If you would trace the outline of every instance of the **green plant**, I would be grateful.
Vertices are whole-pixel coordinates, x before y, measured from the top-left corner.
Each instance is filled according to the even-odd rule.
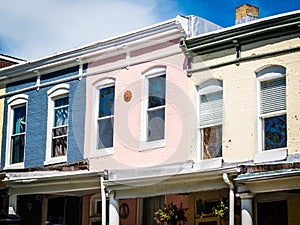
[[[226,225],[228,220],[229,208],[227,203],[226,203],[221,200],[220,199],[220,203],[215,207],[213,209],[214,214],[225,222]]]
[[[181,203],[179,209],[172,201],[171,204],[167,206],[166,206],[162,209],[157,210],[159,211],[154,212],[154,219],[157,224],[161,224],[161,223],[165,222],[168,224],[175,225],[181,225],[185,224],[186,221],[187,223],[187,217],[186,219],[185,212],[186,212],[188,208],[183,208]]]

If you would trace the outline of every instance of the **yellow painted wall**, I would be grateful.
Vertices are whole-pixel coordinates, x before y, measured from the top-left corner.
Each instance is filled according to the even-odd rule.
[[[286,76],[287,80],[287,112],[288,134],[288,154],[300,153],[300,137],[299,139],[300,124],[300,52],[293,52],[288,54],[278,55],[267,58],[262,58],[246,62],[242,62],[238,66],[234,64],[200,72],[194,72],[190,80],[193,86],[196,86],[205,80],[214,78],[223,80],[223,99],[224,103],[223,130],[223,158],[225,162],[251,161],[258,150],[257,137],[258,137],[257,126],[256,72],[266,66],[275,65],[279,65],[285,67],[287,72]],[[300,39],[297,37],[289,37],[291,38],[269,40],[266,42],[257,43],[246,46],[242,46],[242,57],[291,48],[293,47],[300,46]],[[234,46],[230,51],[194,57],[193,69],[209,66],[236,59]]]
[[[4,107],[4,98],[0,98],[0,132],[1,130],[0,135],[0,143],[2,143],[2,135],[3,123]],[[0,94],[6,93],[5,92],[5,86],[2,84],[0,84]],[[0,149],[0,157],[1,159],[2,146],[1,144]]]

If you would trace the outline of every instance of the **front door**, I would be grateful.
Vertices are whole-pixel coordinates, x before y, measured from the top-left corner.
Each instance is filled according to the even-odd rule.
[[[287,200],[281,201],[263,202],[257,204],[257,213],[258,225],[288,225]]]

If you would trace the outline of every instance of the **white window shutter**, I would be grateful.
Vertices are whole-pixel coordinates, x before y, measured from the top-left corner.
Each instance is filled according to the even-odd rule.
[[[264,81],[261,82],[261,113],[264,114],[278,111],[285,110],[286,108],[286,81],[285,76],[281,78]]]
[[[223,117],[223,91],[219,91],[211,93],[200,95],[200,126],[204,126],[222,123]]]

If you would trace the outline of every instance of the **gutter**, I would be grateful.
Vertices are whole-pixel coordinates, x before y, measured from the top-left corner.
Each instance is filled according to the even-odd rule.
[[[112,66],[92,72],[82,73],[84,74],[78,73],[80,74],[76,75],[62,79],[49,82],[41,84],[39,84],[29,87],[17,90],[2,94],[0,94],[0,98],[2,98],[22,93],[36,89],[41,89],[41,88],[61,83],[71,81],[76,79],[80,80],[87,77],[97,75],[104,73],[107,73],[116,70],[127,68],[130,66],[136,65],[160,59],[161,58],[167,57],[183,53],[180,49],[170,52],[166,52],[166,53],[149,58],[146,61],[145,59],[133,61],[134,62],[126,62],[126,60],[124,57],[124,63],[119,63],[118,65]],[[1,77],[0,80],[1,82]]]
[[[262,34],[263,33],[268,33],[274,32],[274,31],[279,29],[288,28],[292,26],[298,26],[300,25],[300,21],[295,21],[297,22],[292,22],[284,24],[282,24],[274,26],[269,26],[265,28],[257,30],[255,30],[241,34],[235,35],[233,36],[229,33],[230,37],[225,37],[229,35],[225,34],[221,34],[222,30],[216,35],[218,35],[216,39],[220,39],[218,40],[212,40],[209,42],[205,44],[201,44],[201,40],[199,41],[195,40],[195,42],[197,46],[189,48],[187,43],[185,43],[190,41],[188,40],[184,40],[182,41],[182,45],[185,49],[185,51],[190,51],[192,52],[196,50],[199,51],[202,49],[206,48],[210,48],[216,45],[219,45],[227,43],[232,43],[233,40],[238,40],[244,38],[248,38],[252,36],[257,36]],[[236,30],[240,33],[244,31],[242,30]],[[208,36],[206,39],[213,39]]]
[[[217,68],[234,64],[238,65],[242,62],[245,62],[258,59],[272,57],[275,55],[282,55],[300,51],[300,46],[296,46],[298,47],[294,47],[286,49],[273,51],[260,54],[252,55],[244,57],[240,57],[233,60],[231,60],[215,64],[208,66],[201,67],[196,69],[188,69],[187,72],[187,76],[189,76],[189,77],[195,72],[199,72]]]
[[[242,174],[238,176],[234,181],[244,183],[256,181],[261,181],[273,179],[292,177],[296,176],[300,176],[300,170],[281,170],[279,171],[263,172],[259,172],[246,174]]]
[[[77,48],[50,56],[44,58],[31,61],[5,68],[0,70],[0,79],[3,71],[6,72],[10,72],[11,74],[15,74],[33,72],[29,70],[33,68],[36,70],[45,67],[56,66],[65,63],[71,62],[75,60],[81,59],[83,55],[83,57],[88,57],[92,55],[96,54],[100,51],[106,51],[113,48],[121,47],[125,45],[137,43],[144,41],[147,44],[154,43],[148,40],[154,40],[155,44],[158,44],[161,40],[160,36],[166,35],[170,40],[171,33],[177,33],[176,36],[180,37],[184,36],[184,28],[180,25],[184,25],[176,18],[161,23],[128,33],[124,34],[108,39],[100,41],[81,47]]]

